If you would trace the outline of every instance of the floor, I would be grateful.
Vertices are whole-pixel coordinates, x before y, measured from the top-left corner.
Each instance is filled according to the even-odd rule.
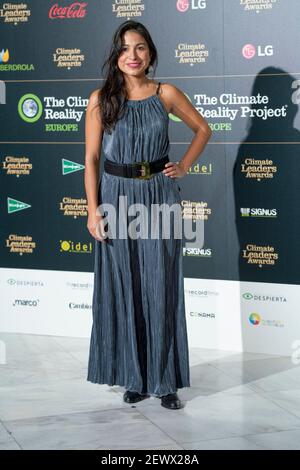
[[[161,407],[159,398],[151,398],[132,406],[122,402],[123,388],[92,384],[86,381],[86,371],[89,341],[85,339],[0,333],[0,362],[0,449],[189,449],[193,450],[212,449],[300,449],[300,366],[293,365],[291,358],[257,354],[239,353],[202,349],[190,350],[191,388],[180,390],[179,395],[185,406],[180,410],[168,410]]]

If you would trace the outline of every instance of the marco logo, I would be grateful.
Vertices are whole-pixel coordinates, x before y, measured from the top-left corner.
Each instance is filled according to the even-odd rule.
[[[66,159],[62,159],[62,174],[65,175],[82,170],[85,168],[84,165],[74,162],[70,161]]]
[[[38,96],[30,93],[22,96],[18,103],[18,112],[20,116],[25,122],[32,123],[38,121],[42,114],[43,108],[42,103]]]
[[[8,214],[13,213],[17,211],[23,210],[28,208],[32,206],[28,204],[14,199],[9,197],[7,198],[7,202]]]

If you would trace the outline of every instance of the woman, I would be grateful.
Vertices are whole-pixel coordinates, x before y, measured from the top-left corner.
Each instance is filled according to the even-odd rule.
[[[169,409],[178,409],[183,406],[177,394],[177,389],[190,386],[188,346],[186,327],[182,265],[182,238],[177,238],[172,234],[164,240],[161,226],[157,238],[126,236],[112,236],[112,222],[107,223],[106,214],[99,206],[116,208],[116,219],[128,228],[129,215],[121,216],[120,197],[125,198],[129,207],[138,204],[149,210],[156,204],[180,205],[181,200],[176,179],[184,177],[192,164],[203,150],[211,135],[211,130],[207,123],[178,88],[170,84],[157,82],[147,77],[149,71],[157,61],[157,51],[149,33],[143,24],[129,20],[120,25],[115,33],[109,57],[105,63],[108,67],[103,87],[91,93],[86,112],[86,137],[85,186],[88,204],[88,230],[95,239],[95,258],[93,308],[93,319],[87,380],[94,383],[125,386],[123,400],[128,403],[134,403],[152,396],[161,397],[161,405]],[[169,147],[168,131],[169,113],[173,113],[186,123],[195,133],[192,143],[179,163],[170,162],[168,157]],[[104,169],[99,180],[99,162],[101,149],[105,154]],[[176,226],[176,216],[171,223],[171,230]]]

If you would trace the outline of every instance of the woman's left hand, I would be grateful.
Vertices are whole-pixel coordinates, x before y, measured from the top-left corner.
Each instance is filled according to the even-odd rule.
[[[165,169],[163,171],[164,174],[172,178],[180,178],[186,175],[187,173],[187,171],[183,166],[181,162],[177,163],[169,162],[165,165]]]

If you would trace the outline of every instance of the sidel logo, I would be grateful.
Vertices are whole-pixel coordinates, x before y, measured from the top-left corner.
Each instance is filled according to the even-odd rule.
[[[49,13],[49,17],[50,19],[54,19],[59,18],[59,19],[70,18],[82,18],[86,15],[86,11],[85,7],[87,6],[87,3],[83,2],[73,2],[72,4],[66,7],[59,7],[57,3],[53,5],[50,9]]]
[[[188,10],[189,6],[189,0],[178,0],[176,6],[178,11],[181,12],[186,12]]]
[[[254,46],[251,44],[247,44],[243,47],[242,52],[243,56],[247,59],[251,59],[252,58],[255,56],[256,52],[255,46]]]

